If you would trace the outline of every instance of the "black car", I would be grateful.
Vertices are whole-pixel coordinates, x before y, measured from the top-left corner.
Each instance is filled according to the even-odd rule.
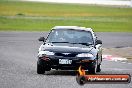
[[[94,74],[101,71],[101,68],[100,68],[102,60],[102,49],[101,44],[102,46],[102,42],[101,40],[97,40],[97,36],[94,33],[91,28],[80,27],[76,26],[55,26],[50,32],[47,38],[41,37],[40,36],[39,41],[43,41],[44,43],[40,46],[38,54],[37,69],[37,73],[40,74],[44,74],[46,70],[47,71],[50,71],[51,69],[62,70],[76,70],[80,67],[78,66],[82,66],[82,68],[89,71],[89,73]]]

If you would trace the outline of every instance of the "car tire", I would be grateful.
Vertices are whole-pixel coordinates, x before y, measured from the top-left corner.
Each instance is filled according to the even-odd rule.
[[[88,73],[91,74],[96,74],[97,70],[97,59],[94,64],[93,62],[93,66],[92,64],[91,68],[87,69],[89,70]]]
[[[45,72],[44,66],[38,63],[37,64],[37,73],[40,74],[44,74]]]
[[[99,65],[101,64],[97,65],[97,72],[101,72],[101,65]]]

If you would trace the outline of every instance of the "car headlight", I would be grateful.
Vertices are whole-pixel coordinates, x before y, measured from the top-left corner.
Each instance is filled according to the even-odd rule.
[[[38,57],[42,57],[44,55],[54,55],[54,53],[49,51],[39,51],[38,56]]]
[[[83,54],[78,54],[77,57],[95,57],[91,54],[87,53],[81,53]]]
[[[44,48],[42,44],[39,49],[39,51],[44,51]]]

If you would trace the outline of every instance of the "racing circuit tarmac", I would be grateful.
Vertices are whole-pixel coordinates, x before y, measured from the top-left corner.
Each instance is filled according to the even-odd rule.
[[[43,42],[39,42],[37,39],[41,36],[46,36],[47,34],[47,32],[0,32],[0,88],[82,88],[80,87],[89,88],[132,88],[132,82],[128,84],[86,84],[83,86],[78,85],[76,81],[76,72],[74,71],[57,71],[53,70],[49,72],[46,72],[46,75],[40,75],[36,73],[37,51],[38,52],[39,45]],[[103,33],[99,32],[101,33],[97,33],[98,37],[103,41],[103,47],[132,47],[132,33],[106,33],[108,32]],[[124,74],[128,74],[132,75],[132,63],[127,63],[129,62],[124,63],[117,61],[118,62],[103,60],[102,67],[102,71],[99,73],[98,74]]]

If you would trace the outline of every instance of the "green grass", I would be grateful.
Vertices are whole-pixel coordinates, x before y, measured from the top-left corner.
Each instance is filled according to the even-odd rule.
[[[53,26],[60,25],[72,25],[89,27],[93,28],[96,32],[132,32],[132,8],[124,8],[105,6],[99,6],[87,5],[67,4],[39,3],[30,2],[6,1],[0,1],[0,31],[46,31],[50,30]]]

